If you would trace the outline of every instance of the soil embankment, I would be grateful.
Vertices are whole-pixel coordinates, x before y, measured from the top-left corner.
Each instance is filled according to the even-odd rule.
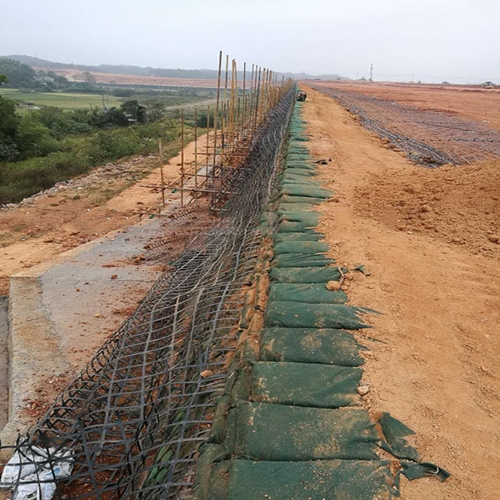
[[[371,388],[367,403],[373,412],[388,411],[416,432],[418,447],[427,461],[436,463],[453,473],[448,481],[441,483],[431,478],[402,484],[402,497],[409,500],[428,498],[461,500],[498,498],[500,479],[493,471],[500,469],[500,374],[498,369],[500,358],[500,246],[495,239],[499,232],[498,201],[500,163],[490,162],[478,165],[430,170],[414,165],[364,129],[332,99],[308,88],[308,98],[304,110],[311,139],[308,145],[316,158],[328,160],[320,169],[327,186],[335,191],[338,201],[321,205],[323,216],[319,229],[325,233],[337,262],[349,266],[363,262],[370,275],[355,274],[348,282],[348,294],[353,304],[373,308],[384,314],[371,316],[372,329],[359,335],[370,349],[367,355],[364,380]]]
[[[157,157],[137,158],[118,164],[111,164],[100,168],[87,176],[39,195],[19,204],[17,208],[0,211],[0,295],[7,295],[10,276],[41,263],[49,261],[59,254],[96,239],[114,230],[124,229],[138,222],[140,218],[137,214],[150,208],[150,213],[156,213],[161,201],[160,191],[143,187],[160,185],[160,171]],[[164,167],[165,183],[171,182],[178,177],[180,169],[180,155],[171,159]],[[166,191],[167,207],[180,202],[180,194]],[[190,143],[185,149],[185,163],[191,162],[194,155],[194,144]]]

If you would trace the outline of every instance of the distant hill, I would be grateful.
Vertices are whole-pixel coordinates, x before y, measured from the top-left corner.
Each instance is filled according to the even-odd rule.
[[[10,55],[5,57],[16,60],[36,68],[52,70],[75,69],[83,71],[116,74],[122,74],[140,76],[150,76],[179,78],[202,79],[212,79],[217,78],[217,71],[201,69],[197,70],[169,69],[146,67],[142,67],[127,65],[112,65],[104,64],[96,66],[62,63],[50,61],[34,57],[23,55]]]
[[[217,78],[217,71],[206,69],[189,70],[181,69],[172,69],[132,66],[133,65],[114,65],[104,64],[96,66],[62,63],[42,59],[35,57],[23,55],[10,55],[8,56],[0,56],[12,59],[36,68],[50,70],[76,69],[83,71],[114,74],[163,77],[198,79],[207,79],[212,80]],[[340,78],[345,79],[336,74],[315,76],[305,73],[282,73],[285,77],[289,77],[297,80],[308,79],[333,80]],[[239,79],[243,76],[242,72],[239,72]]]

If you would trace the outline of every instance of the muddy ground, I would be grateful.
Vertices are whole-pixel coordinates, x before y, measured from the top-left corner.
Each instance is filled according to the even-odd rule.
[[[500,461],[500,271],[499,219],[500,161],[461,167],[447,167],[431,170],[413,164],[397,152],[387,149],[380,139],[368,132],[347,112],[331,98],[309,89],[304,110],[312,140],[308,143],[315,157],[330,160],[321,169],[322,179],[335,191],[338,202],[325,203],[319,208],[323,213],[320,229],[325,233],[336,260],[348,266],[364,263],[370,275],[355,274],[347,287],[351,303],[372,308],[384,314],[369,317],[373,329],[358,335],[368,347],[364,379],[371,389],[366,402],[373,413],[388,411],[416,431],[418,446],[425,460],[438,464],[451,472],[451,478],[443,484],[432,478],[402,483],[402,497],[409,500],[436,499],[468,500],[472,499],[491,500],[498,498]]]

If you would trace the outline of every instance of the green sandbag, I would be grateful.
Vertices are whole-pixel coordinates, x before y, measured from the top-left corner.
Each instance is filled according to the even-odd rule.
[[[318,198],[302,196],[294,196],[286,194],[282,194],[280,197],[280,204],[287,203],[285,204],[298,203],[306,203],[311,204],[318,205],[324,202],[324,198]]]
[[[289,146],[287,151],[289,155],[294,153],[304,155],[309,155],[309,151],[306,146],[301,145],[293,144]]]
[[[322,254],[283,254],[275,257],[272,262],[272,266],[279,268],[295,268],[302,267],[300,268],[313,267],[323,267],[336,263],[333,259],[328,258]]]
[[[291,211],[295,210],[300,211],[307,211],[315,208],[315,204],[305,203],[281,203],[278,205],[278,209],[281,210]],[[304,198],[302,198],[303,201],[307,200]]]
[[[333,197],[333,192],[327,189],[318,187],[306,186],[300,186],[288,183],[289,182],[283,182],[281,186],[281,191],[284,195],[309,197],[314,198],[320,198],[327,199]]]
[[[227,450],[237,456],[260,460],[296,461],[339,458],[346,459],[378,460],[376,452],[379,439],[377,432],[366,411],[348,408],[332,409],[296,407],[277,404],[255,403],[243,402],[229,412],[225,446]]]
[[[228,483],[227,500],[261,500],[265,499],[280,500],[369,500],[380,499],[389,500],[400,496],[390,469],[390,462],[378,460],[369,461],[349,460],[328,460],[301,462],[231,460],[226,478]],[[216,500],[226,500],[225,496]]]
[[[329,281],[336,281],[340,280],[341,275],[337,267],[317,267],[315,268],[275,268],[271,269],[270,274],[271,281],[281,283],[299,283],[308,284],[321,283],[325,284]]]
[[[290,185],[314,187],[321,187],[321,183],[319,181],[312,179],[302,178],[296,179],[284,178],[282,179],[281,180],[281,185],[286,184],[286,185]]]
[[[288,175],[293,176],[296,178],[308,178],[317,176],[318,174],[315,168],[311,169],[305,169],[299,168],[289,167],[284,170],[284,174]]]
[[[323,234],[312,231],[310,232],[301,232],[279,233],[275,233],[273,236],[273,242],[276,244],[285,241],[318,241],[323,238],[325,238]]]
[[[316,171],[317,169],[317,165],[309,161],[302,160],[288,159],[285,164],[286,169],[291,169],[289,168],[304,170]]]
[[[289,141],[292,143],[296,141],[303,142],[311,141],[310,140],[310,138],[305,135],[294,134],[293,139],[293,140]]]
[[[315,232],[314,228],[318,225],[305,222],[298,222],[282,221],[277,227],[277,233],[286,233],[293,232],[291,233],[304,232]]]
[[[304,241],[287,241],[276,244],[273,250],[275,255],[278,255],[286,253],[296,253],[311,254],[326,253],[329,249],[328,244],[324,242]]]
[[[357,368],[322,364],[266,362],[258,362],[253,364],[250,382],[250,400],[257,402],[323,408],[338,408],[359,404],[360,398],[356,390],[360,382],[363,373],[363,369]]]
[[[281,361],[288,362],[333,364],[341,366],[361,366],[364,362],[359,352],[365,348],[358,343],[353,335],[347,331],[336,329],[328,329],[286,328],[273,327],[263,329],[261,334],[260,357],[261,361]]]
[[[218,444],[208,443],[202,443],[199,448],[199,459],[197,464],[195,482],[192,489],[192,500],[205,500],[209,498],[225,498],[227,487],[227,481],[219,481],[219,475],[214,473],[214,462],[224,457],[224,450],[222,446]],[[211,496],[216,492],[220,493],[218,497]]]
[[[272,283],[269,288],[268,297],[268,301],[277,301],[300,302],[319,304],[342,304],[347,302],[347,296],[342,290],[334,291],[327,290],[325,284],[308,284],[286,283]],[[284,256],[289,254],[284,254]]]
[[[277,180],[280,181],[284,181],[282,180],[291,181],[300,181],[313,182],[315,178],[316,177],[312,176],[308,173],[310,171],[303,171],[307,173],[301,174],[291,173],[287,171],[285,171],[285,173]]]
[[[202,492],[194,491],[194,500],[228,500],[229,475],[229,463],[227,462],[214,463],[210,476],[208,491],[205,496]]]
[[[339,304],[313,304],[294,302],[288,302],[268,301],[265,318],[265,326],[270,327],[315,328],[328,328],[354,330],[370,327],[361,321],[361,316],[364,312],[363,309]]]
[[[321,213],[314,211],[296,211],[298,210],[290,211],[278,210],[277,214],[279,222],[285,221],[296,222],[300,222],[307,223],[310,227],[317,226],[321,217]]]
[[[267,223],[268,221],[272,225],[278,220],[278,216],[276,212],[271,212],[265,211],[267,212],[262,212],[258,219],[259,224],[260,223]]]
[[[287,160],[292,160],[296,161],[301,160],[305,161],[310,160],[311,157],[310,157],[309,153],[293,153],[293,152],[286,155]]]

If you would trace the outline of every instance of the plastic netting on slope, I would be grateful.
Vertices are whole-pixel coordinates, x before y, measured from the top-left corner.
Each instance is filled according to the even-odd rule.
[[[255,229],[256,219],[267,203],[276,162],[288,123],[295,92],[291,90],[270,113],[266,122],[255,136],[249,156],[231,178],[231,191],[237,192],[223,205],[221,222],[209,233],[197,237],[169,271],[159,279],[133,315],[99,351],[78,377],[61,395],[46,414],[26,435],[19,438],[16,451],[23,469],[31,472],[30,480],[41,491],[57,477],[60,466],[71,465],[71,473],[56,495],[68,498],[187,498],[195,476],[199,444],[205,442],[210,433],[216,399],[225,388],[230,354],[236,347],[237,327],[244,298],[242,291],[256,262],[261,240],[260,232]],[[27,482],[18,478],[17,487]]]
[[[259,219],[260,227],[267,232],[266,249],[261,255],[266,264],[261,264],[256,271],[266,275],[262,279],[263,287],[256,286],[251,319],[241,324],[240,346],[233,360],[234,375],[229,378],[225,393],[219,400],[209,441],[204,445],[194,490],[195,500],[258,500],[264,498],[279,500],[345,499],[368,500],[398,498],[401,473],[410,479],[433,475],[444,481],[449,474],[435,465],[423,463],[411,439],[413,431],[386,413],[377,422],[364,407],[359,385],[361,380],[364,348],[350,331],[365,328],[364,315],[368,310],[347,304],[347,295],[341,290],[331,290],[327,281],[340,281],[349,270],[337,267],[317,226],[319,215],[310,201],[328,194],[319,181],[308,180],[310,161],[295,169],[306,171],[305,182],[297,183],[293,194],[287,192],[285,179],[289,170],[290,156],[300,155],[307,160],[307,149],[295,139],[305,128],[300,116],[301,105],[297,104],[291,120],[291,135],[282,171],[277,172],[270,204]]]

